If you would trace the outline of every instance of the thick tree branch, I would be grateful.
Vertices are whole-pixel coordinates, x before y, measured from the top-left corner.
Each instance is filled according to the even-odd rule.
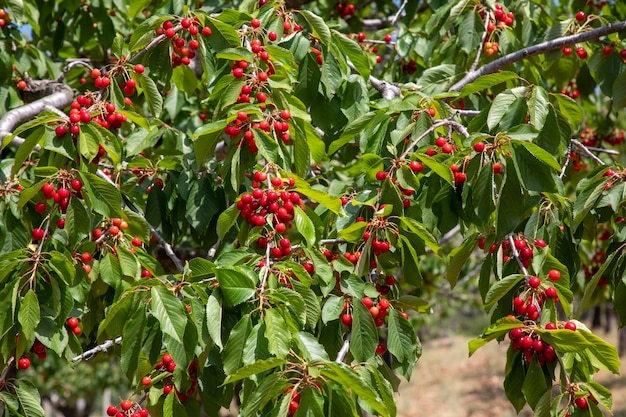
[[[450,87],[450,90],[459,91],[466,85],[474,81],[481,76],[493,73],[510,65],[528,58],[570,45],[599,39],[600,37],[626,29],[626,21],[622,21],[614,24],[608,24],[599,28],[584,32],[566,36],[534,45],[506,55],[484,66],[473,71],[468,72],[462,79]]]
[[[0,119],[0,139],[12,134],[13,130],[20,124],[33,118],[45,110],[52,108],[62,109],[71,104],[74,97],[74,93],[70,87],[66,86],[64,88],[60,88],[55,92],[49,95],[9,111]],[[13,144],[18,146],[22,143],[18,141]]]

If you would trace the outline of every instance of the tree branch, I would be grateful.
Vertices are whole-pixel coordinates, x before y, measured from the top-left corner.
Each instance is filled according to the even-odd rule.
[[[11,135],[16,126],[35,117],[46,109],[52,108],[62,109],[71,104],[74,97],[74,92],[68,86],[64,86],[64,88],[60,88],[55,92],[47,96],[41,98],[30,103],[8,111],[0,120],[0,139],[5,137]],[[11,143],[19,147],[21,142]]]
[[[102,352],[106,352],[110,348],[116,344],[120,344],[122,341],[122,335],[113,340],[107,340],[103,343],[87,351],[82,354],[72,358],[71,363],[75,363],[82,360],[89,360],[93,358],[96,354]]]
[[[601,165],[606,165],[601,159],[594,154],[583,144],[579,141],[575,139],[572,139],[572,143],[582,150],[584,154],[588,156],[596,162]]]
[[[472,82],[481,76],[493,73],[507,66],[530,57],[541,54],[573,44],[599,39],[600,37],[626,29],[626,21],[622,21],[614,24],[608,24],[599,28],[576,34],[566,36],[534,45],[506,55],[476,70],[470,71],[459,81],[450,87],[450,90],[459,91],[466,85]]]
[[[349,350],[350,345],[351,333],[347,333],[346,337],[342,346],[340,350],[337,355],[335,362],[338,363],[342,363],[344,360]]]

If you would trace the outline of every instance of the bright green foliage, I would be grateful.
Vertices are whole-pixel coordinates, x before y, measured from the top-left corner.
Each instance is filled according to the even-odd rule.
[[[443,286],[478,295],[493,324],[469,344],[470,354],[491,340],[511,342],[503,385],[516,411],[528,404],[539,416],[598,415],[612,406],[611,391],[592,380],[598,369],[619,373],[617,351],[577,320],[592,304],[612,300],[621,325],[626,322],[624,171],[620,151],[626,98],[626,7],[620,1],[599,6],[556,2],[376,1],[352,9],[348,3],[247,0],[239,2],[137,1],[54,2],[10,0],[4,5],[0,36],[0,316],[0,409],[7,415],[41,416],[40,393],[16,365],[21,357],[30,357],[36,370],[47,360],[81,361],[112,347],[120,370],[136,390],[128,416],[145,406],[154,417],[214,415],[238,396],[241,416],[394,416],[398,375],[408,379],[421,351],[414,318],[432,312],[429,303]],[[51,92],[37,80],[57,80]]]

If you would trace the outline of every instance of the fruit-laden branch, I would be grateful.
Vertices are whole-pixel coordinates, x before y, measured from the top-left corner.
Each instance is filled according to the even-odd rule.
[[[450,87],[450,90],[459,91],[466,85],[474,81],[481,76],[493,73],[510,65],[516,62],[524,60],[530,57],[568,46],[573,44],[596,40],[603,36],[613,33],[621,31],[626,29],[626,21],[622,21],[614,24],[608,24],[599,28],[579,33],[558,38],[537,44],[506,55],[476,70],[470,71],[459,81]]]
[[[525,278],[528,282],[530,276],[529,275],[528,271],[524,265],[522,260],[520,256],[520,254],[515,245],[514,236],[514,234],[510,234],[508,237],[508,240],[510,244],[512,253],[520,268],[520,269],[525,277]]]
[[[87,351],[82,354],[72,358],[71,362],[74,363],[83,360],[89,360],[93,358],[96,354],[102,352],[106,352],[110,348],[116,344],[120,344],[122,341],[122,335],[113,340],[107,340],[103,343]]]

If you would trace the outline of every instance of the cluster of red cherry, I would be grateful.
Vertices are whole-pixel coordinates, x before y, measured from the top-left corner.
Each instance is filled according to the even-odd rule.
[[[236,204],[237,209],[241,211],[241,215],[252,227],[262,227],[264,231],[263,235],[257,241],[260,248],[265,250],[269,246],[271,254],[276,260],[291,254],[291,241],[284,236],[288,229],[292,228],[296,205],[304,209],[304,204],[298,192],[287,190],[295,185],[295,179],[290,177],[285,180],[276,174],[270,178],[266,172],[257,171],[253,174],[252,193],[247,192],[242,194]],[[262,188],[262,184],[267,184],[267,188]]]
[[[196,51],[200,45],[200,41],[196,38],[200,33],[205,36],[210,36],[212,32],[211,28],[207,26],[200,28],[197,18],[192,19],[185,17],[175,22],[169,20],[164,22],[161,26],[156,29],[156,35],[165,35],[165,37],[172,40],[173,50],[171,57],[173,68],[182,65],[189,65],[191,61],[196,55]],[[179,34],[187,32],[190,36],[189,41]],[[181,27],[175,27],[173,23],[178,23]]]

